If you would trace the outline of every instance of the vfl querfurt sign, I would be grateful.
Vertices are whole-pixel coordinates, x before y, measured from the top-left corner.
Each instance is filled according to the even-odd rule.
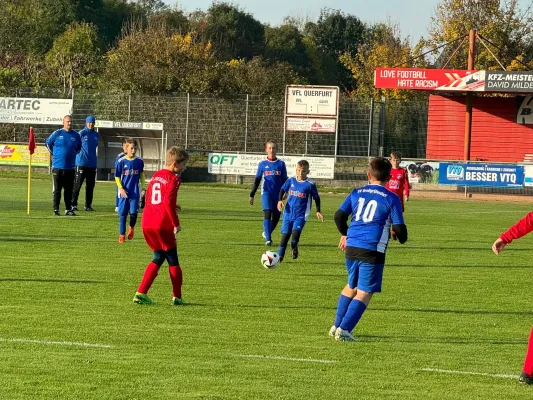
[[[56,99],[34,98],[0,97],[0,123],[31,124],[62,125],[64,116],[72,114],[72,107],[73,103],[72,99]]]
[[[239,175],[244,175],[253,176],[256,174],[259,162],[265,160],[265,155],[251,154],[219,153],[209,153],[208,164],[208,172],[214,174]],[[285,162],[287,170],[288,176],[294,176],[297,162],[303,159],[307,160],[310,165],[310,171],[309,178],[314,179],[334,179],[334,158],[324,157],[285,156],[284,156],[280,158]]]

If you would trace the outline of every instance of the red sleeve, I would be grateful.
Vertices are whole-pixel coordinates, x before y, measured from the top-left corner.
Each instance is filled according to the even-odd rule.
[[[512,242],[512,240],[518,239],[525,235],[529,233],[533,230],[533,212],[530,212],[523,218],[501,235],[500,238],[507,244]]]
[[[177,195],[178,191],[181,181],[178,177],[169,182],[169,186],[167,189],[167,198],[164,204],[166,209],[166,213],[171,222],[174,227],[178,227],[180,224],[178,216],[176,211]]]
[[[404,169],[404,178],[405,176],[404,185],[404,194],[405,196],[409,196],[410,191],[408,175],[409,175],[407,169]]]

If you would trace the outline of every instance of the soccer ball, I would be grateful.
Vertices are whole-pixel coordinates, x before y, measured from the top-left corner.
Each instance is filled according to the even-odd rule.
[[[280,258],[278,254],[278,253],[269,250],[265,252],[264,252],[262,256],[261,257],[261,263],[264,267],[268,269],[272,269],[276,268],[279,264],[280,262]]]

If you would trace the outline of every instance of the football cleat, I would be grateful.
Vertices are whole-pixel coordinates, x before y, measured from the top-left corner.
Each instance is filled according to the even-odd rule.
[[[272,246],[272,241],[271,240],[267,240],[265,244],[267,246]]]
[[[120,243],[124,243],[125,241],[125,235],[119,235],[119,239],[118,242]]]
[[[293,259],[297,259],[299,254],[298,245],[295,245],[292,249],[292,257]]]
[[[136,292],[136,293],[133,299],[133,302],[137,304],[146,305],[151,305],[155,304],[147,295],[139,292]]]
[[[335,335],[337,328],[334,324],[330,329],[328,335],[332,337],[335,337]]]
[[[65,216],[75,216],[78,214],[74,214],[76,213],[72,210],[67,210],[69,211],[65,211]]]
[[[118,207],[115,207],[114,212],[117,213],[118,211]]]
[[[337,341],[356,342],[358,341],[350,332],[339,327],[338,327],[335,332],[335,340]]]
[[[172,300],[172,304],[175,305],[184,305],[184,302],[182,298],[180,297],[173,297]]]
[[[76,206],[72,206],[71,209],[71,211],[75,212],[78,211],[78,207]]]
[[[128,234],[127,236],[128,240],[132,240],[134,236],[134,228],[130,226],[129,228],[128,226]]]
[[[90,212],[94,212],[95,210],[90,206],[86,207],[84,207],[84,211]]]
[[[533,376],[528,374],[527,373],[523,371],[520,375],[519,378],[519,382],[524,384],[531,385],[533,384]]]
[[[266,235],[265,232],[262,232],[262,236],[265,240],[266,239]]]
[[[60,210],[54,210],[54,216],[60,216],[61,215],[59,211]]]

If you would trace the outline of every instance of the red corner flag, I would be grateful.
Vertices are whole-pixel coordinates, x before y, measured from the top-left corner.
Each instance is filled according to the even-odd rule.
[[[31,156],[34,153],[36,146],[34,131],[32,127],[30,127],[29,132],[29,138],[28,149]]]

